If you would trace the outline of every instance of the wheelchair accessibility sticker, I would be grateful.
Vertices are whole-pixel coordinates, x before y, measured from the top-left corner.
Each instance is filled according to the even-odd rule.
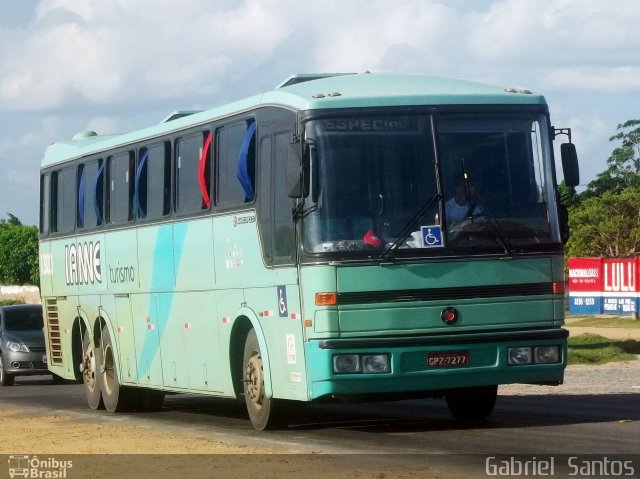
[[[287,301],[286,290],[286,286],[282,286],[278,285],[277,287],[278,303],[279,317],[288,317],[289,313],[288,312]]]
[[[440,225],[431,225],[429,226],[421,226],[420,232],[421,230],[422,247],[427,248],[444,247],[442,232]]]

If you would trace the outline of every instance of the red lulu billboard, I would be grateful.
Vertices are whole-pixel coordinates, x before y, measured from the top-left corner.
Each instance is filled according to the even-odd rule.
[[[605,314],[628,315],[637,313],[638,309],[640,293],[638,281],[640,268],[640,258],[611,259],[595,258],[569,258],[569,276],[568,280],[570,312],[574,314]]]

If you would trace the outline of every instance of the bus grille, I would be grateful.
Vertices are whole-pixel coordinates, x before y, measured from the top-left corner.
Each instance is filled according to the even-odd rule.
[[[48,332],[47,338],[49,343],[50,359],[51,364],[62,364],[62,346],[60,330],[58,306],[56,298],[47,298],[45,302],[47,322]]]
[[[501,285],[470,286],[404,290],[365,291],[361,292],[348,292],[338,293],[338,305],[352,305],[376,303],[407,302],[432,301],[447,301],[468,299],[491,298],[518,296],[549,295],[553,293],[552,283],[529,283],[525,284]]]

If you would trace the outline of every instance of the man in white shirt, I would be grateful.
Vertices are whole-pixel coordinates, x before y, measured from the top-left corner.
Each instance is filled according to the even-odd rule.
[[[471,186],[465,185],[465,177],[466,173],[459,175],[456,179],[455,190],[454,194],[445,204],[445,208],[446,220],[449,228],[458,223],[470,217],[474,218],[483,215],[482,211],[474,200],[475,192]]]

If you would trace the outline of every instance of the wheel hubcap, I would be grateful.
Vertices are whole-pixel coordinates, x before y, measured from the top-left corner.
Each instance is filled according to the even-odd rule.
[[[264,395],[264,384],[262,370],[261,358],[259,354],[254,354],[250,359],[247,364],[245,373],[246,395],[256,407],[262,407]]]
[[[108,344],[104,351],[104,376],[105,380],[104,383],[107,395],[113,392],[115,384],[115,366],[112,348]]]
[[[95,349],[89,344],[86,349],[83,357],[84,369],[83,374],[85,383],[89,388],[93,390],[96,384],[96,374],[95,376],[96,366]]]

